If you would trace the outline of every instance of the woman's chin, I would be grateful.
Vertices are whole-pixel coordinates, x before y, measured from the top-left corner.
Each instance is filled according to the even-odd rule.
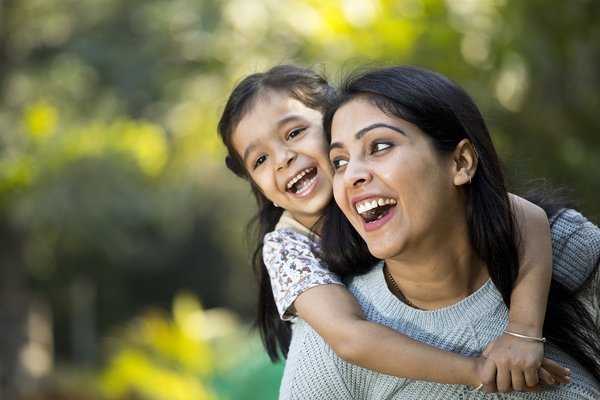
[[[368,246],[369,252],[375,257],[379,259],[386,259],[391,257],[390,252],[385,250],[388,250],[386,249],[381,249],[380,247],[376,246]]]

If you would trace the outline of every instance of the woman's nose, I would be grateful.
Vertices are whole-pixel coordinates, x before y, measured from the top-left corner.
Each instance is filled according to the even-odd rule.
[[[285,148],[278,151],[277,155],[276,166],[277,170],[280,170],[289,166],[293,161],[296,158],[297,154],[289,149]]]
[[[371,175],[368,169],[362,162],[358,161],[348,161],[344,173],[344,182],[347,187],[357,187],[363,185],[371,180]]]

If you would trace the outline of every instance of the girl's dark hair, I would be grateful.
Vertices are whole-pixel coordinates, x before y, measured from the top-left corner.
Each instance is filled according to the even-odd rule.
[[[324,115],[324,127],[327,138],[331,141],[331,126],[334,115],[339,108],[353,99],[359,98],[370,102],[387,115],[405,120],[414,124],[427,134],[434,147],[441,153],[451,153],[462,139],[468,139],[474,147],[478,158],[477,171],[469,185],[465,185],[466,206],[465,210],[472,246],[487,266],[491,279],[500,292],[506,305],[510,307],[510,297],[518,274],[519,258],[517,231],[507,192],[503,170],[486,125],[477,107],[464,90],[450,80],[434,72],[411,66],[398,66],[359,72],[348,79],[342,86],[337,97],[327,108]],[[544,328],[547,337],[577,360],[598,378],[600,378],[599,351],[599,333],[589,323],[591,318],[585,309],[563,285],[553,280],[549,297],[548,314]],[[332,270],[344,277],[365,273],[372,267],[375,261],[372,256],[364,256],[365,243],[335,204],[331,204],[327,212],[321,232],[323,249],[326,261]],[[544,205],[549,212],[555,212],[558,208],[547,201]]]
[[[323,112],[325,106],[336,93],[325,78],[310,69],[293,65],[279,65],[263,73],[255,73],[246,77],[237,84],[230,95],[222,113],[217,129],[228,153],[225,159],[227,167],[238,176],[249,181],[253,193],[257,201],[258,211],[248,224],[248,236],[252,254],[251,261],[259,286],[257,310],[257,314],[254,326],[259,330],[263,343],[270,358],[274,363],[280,359],[280,355],[287,356],[291,335],[291,323],[281,320],[276,307],[268,273],[262,257],[262,241],[265,234],[273,231],[282,214],[283,210],[274,206],[263,194],[255,183],[249,178],[241,157],[234,149],[232,143],[232,136],[238,124],[250,111],[260,97],[275,93],[284,94],[299,101],[307,107]]]

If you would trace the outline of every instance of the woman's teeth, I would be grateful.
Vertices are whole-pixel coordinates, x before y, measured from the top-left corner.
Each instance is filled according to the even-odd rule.
[[[394,205],[397,203],[395,199],[383,198],[379,198],[356,204],[356,209],[359,214],[363,214],[372,210],[378,207],[390,205]]]

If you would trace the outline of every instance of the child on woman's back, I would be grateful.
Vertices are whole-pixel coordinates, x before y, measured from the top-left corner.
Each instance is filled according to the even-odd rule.
[[[259,300],[257,322],[263,341],[272,360],[278,360],[280,351],[286,354],[291,332],[289,322],[298,315],[309,323],[328,343],[339,356],[348,361],[382,373],[413,379],[481,387],[488,391],[524,390],[537,387],[540,378],[548,383],[568,381],[568,371],[552,361],[543,358],[543,342],[505,334],[486,350],[487,361],[483,358],[471,358],[441,350],[417,341],[384,326],[367,321],[354,297],[347,291],[339,278],[329,270],[321,257],[317,225],[332,197],[332,169],[328,156],[328,147],[322,129],[322,110],[334,92],[326,80],[311,70],[291,65],[282,65],[263,73],[249,75],[237,85],[230,96],[219,122],[218,130],[228,150],[227,165],[233,172],[249,181],[259,205],[257,218],[260,240],[254,254],[254,268],[260,279]],[[552,264],[548,221],[542,210],[525,200],[512,196],[513,206],[523,209],[519,220],[525,245],[519,280],[513,291],[507,331],[530,337],[541,337]]]

